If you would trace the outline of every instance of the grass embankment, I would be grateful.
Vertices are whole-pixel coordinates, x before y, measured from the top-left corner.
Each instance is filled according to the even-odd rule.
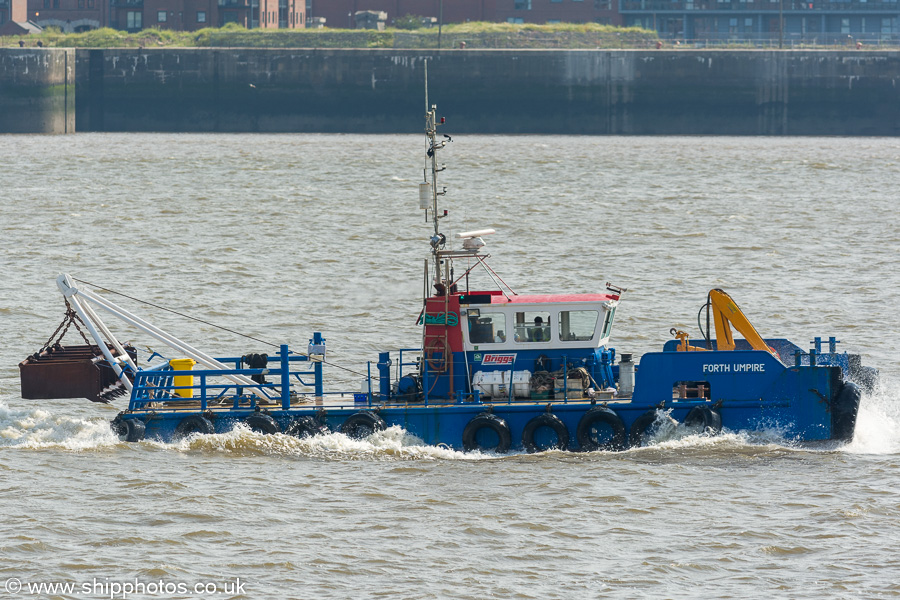
[[[414,30],[390,29],[384,31],[328,29],[271,30],[249,29],[230,24],[220,29],[209,28],[192,32],[152,29],[132,33],[106,28],[80,33],[64,33],[53,27],[37,35],[0,38],[0,46],[18,46],[19,39],[32,48],[39,41],[46,47],[104,48],[109,47],[248,47],[271,48],[293,47],[298,48],[438,48],[438,28],[431,28]],[[545,25],[472,22],[461,24],[449,24],[442,27],[441,48],[460,48],[462,41],[468,49],[500,48],[533,49],[622,48],[645,48],[655,45],[658,38],[655,32],[637,28],[623,28],[594,24],[549,24]]]

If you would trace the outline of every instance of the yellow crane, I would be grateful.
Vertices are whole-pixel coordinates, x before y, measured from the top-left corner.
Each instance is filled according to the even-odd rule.
[[[766,343],[729,294],[720,289],[714,289],[709,292],[708,299],[708,310],[711,310],[716,335],[717,349],[726,351],[735,349],[735,344],[731,329],[732,325],[747,341],[753,349],[766,351],[778,358],[778,354],[770,347]],[[682,341],[677,350],[682,351],[701,351],[707,349],[688,345],[688,334],[673,328],[672,334]]]

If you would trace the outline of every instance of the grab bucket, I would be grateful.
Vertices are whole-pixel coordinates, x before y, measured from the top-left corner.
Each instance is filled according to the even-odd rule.
[[[169,364],[174,371],[190,371],[196,363],[193,359],[187,358],[169,360]],[[173,378],[173,385],[177,387],[193,387],[193,375],[180,375]],[[175,389],[174,395],[184,398],[189,398],[193,397],[193,389]]]

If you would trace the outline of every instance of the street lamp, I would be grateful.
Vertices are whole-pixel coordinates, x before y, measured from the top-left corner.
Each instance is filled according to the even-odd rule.
[[[784,29],[783,6],[784,0],[779,0],[779,49],[783,49],[784,37]]]
[[[438,44],[438,48],[441,49],[442,22],[443,20],[443,0],[440,0],[439,7],[439,23]]]

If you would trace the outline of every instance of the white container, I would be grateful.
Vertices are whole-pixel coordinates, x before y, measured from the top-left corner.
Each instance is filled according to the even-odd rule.
[[[479,390],[482,395],[497,399],[509,398],[510,376],[513,384],[514,397],[530,397],[531,372],[527,370],[511,372],[507,370],[498,370],[496,371],[476,371],[473,375],[473,388]]]
[[[618,395],[622,397],[629,397],[633,394],[635,383],[635,366],[632,360],[632,354],[628,353],[622,353],[619,365]]]

